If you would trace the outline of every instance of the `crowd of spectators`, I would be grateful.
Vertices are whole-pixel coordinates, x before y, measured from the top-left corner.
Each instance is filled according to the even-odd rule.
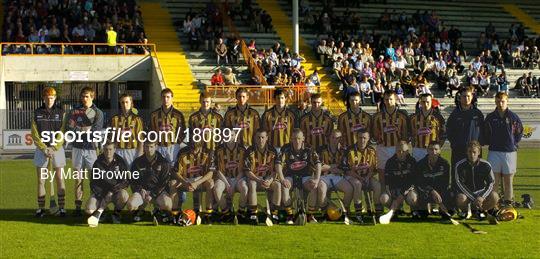
[[[146,43],[141,10],[134,0],[121,0],[115,1],[102,0],[7,0],[2,31],[2,42],[55,43],[107,43],[107,31],[112,27],[117,34],[116,43]],[[34,49],[34,53],[49,54],[59,54],[62,46],[45,44]],[[6,46],[5,53],[11,53],[24,54],[32,51],[26,44]],[[85,47],[65,49],[67,53],[85,54],[93,49]],[[124,52],[122,48],[116,48],[117,53]],[[140,49],[128,49],[128,52],[136,52]],[[103,54],[108,52],[107,48],[103,48]]]

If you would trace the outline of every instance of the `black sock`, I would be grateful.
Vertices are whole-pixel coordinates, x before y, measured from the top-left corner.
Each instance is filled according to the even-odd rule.
[[[63,209],[65,206],[65,194],[60,194],[59,192],[58,197],[58,205],[60,209]]]
[[[80,200],[76,200],[75,202],[76,210],[81,210],[82,205],[82,201]]]
[[[45,207],[45,196],[38,196],[38,206],[41,210],[42,209]]]

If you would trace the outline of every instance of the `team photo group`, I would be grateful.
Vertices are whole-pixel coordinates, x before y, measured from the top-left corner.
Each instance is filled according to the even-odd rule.
[[[500,221],[515,219],[513,181],[517,165],[517,149],[524,130],[520,118],[508,108],[509,96],[501,91],[494,96],[495,110],[485,116],[477,107],[474,88],[462,88],[456,98],[456,106],[447,118],[443,117],[431,94],[420,94],[414,114],[409,114],[397,105],[397,93],[386,91],[381,104],[372,115],[361,108],[361,94],[353,93],[346,97],[347,110],[340,114],[333,114],[325,108],[320,94],[312,94],[298,105],[290,106],[287,91],[275,90],[273,95],[275,104],[261,114],[249,105],[249,93],[244,87],[236,90],[236,105],[228,108],[222,117],[212,95],[205,93],[200,94],[200,109],[188,116],[173,107],[174,94],[168,88],[161,90],[161,106],[151,113],[148,120],[144,120],[133,105],[133,96],[122,94],[118,100],[121,109],[117,114],[107,115],[94,104],[95,91],[91,88],[82,88],[79,105],[68,111],[62,109],[53,87],[45,87],[42,93],[43,105],[34,112],[31,132],[36,148],[33,161],[38,178],[36,218],[46,217],[46,171],[66,171],[66,141],[62,139],[43,139],[42,132],[77,132],[82,140],[71,142],[71,171],[131,172],[130,177],[112,177],[107,174],[88,174],[90,192],[83,192],[84,177],[74,178],[74,210],[71,216],[80,217],[92,228],[109,218],[115,224],[151,220],[154,225],[167,224],[183,226],[220,223],[264,225],[313,223],[331,221],[347,224],[388,224],[400,216],[411,215],[413,219],[422,220],[431,216],[440,217],[443,223],[460,224],[456,219],[474,218],[496,224]],[[66,187],[65,174],[56,173],[48,176],[56,182],[58,203],[54,215],[66,218]],[[129,139],[111,139],[98,143],[86,135],[106,128],[131,133]],[[140,132],[166,132],[179,137],[140,140]],[[449,145],[451,152],[450,162],[441,156],[443,145]],[[482,146],[488,149],[487,154],[482,154]]]

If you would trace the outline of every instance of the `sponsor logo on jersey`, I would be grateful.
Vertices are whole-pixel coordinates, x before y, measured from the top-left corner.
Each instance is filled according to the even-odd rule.
[[[238,166],[238,162],[234,161],[230,161],[228,162],[227,162],[226,166],[225,166],[227,170],[235,170]]]
[[[242,121],[244,122],[239,122],[238,125],[239,128],[248,128],[250,127],[249,122],[250,121]]]
[[[431,133],[431,128],[429,127],[421,127],[423,128],[419,128],[417,132],[417,134],[421,136],[426,135],[430,135]]]
[[[287,123],[285,122],[277,122],[273,128],[274,130],[278,129],[276,130],[286,129],[287,127]]]
[[[189,175],[199,175],[201,174],[203,170],[202,166],[189,166],[187,171]]]
[[[293,162],[290,166],[290,169],[293,170],[297,171],[302,169],[306,167],[307,166],[307,162],[305,161],[295,161],[297,162]]]
[[[315,127],[311,129],[311,133],[314,135],[320,135],[324,133],[324,128],[322,127]]]
[[[384,127],[383,130],[384,133],[392,133],[397,131],[397,127],[393,126],[386,126],[388,127]]]
[[[259,175],[263,174],[267,174],[265,173],[270,169],[268,165],[265,164],[263,165],[258,166],[256,170]]]

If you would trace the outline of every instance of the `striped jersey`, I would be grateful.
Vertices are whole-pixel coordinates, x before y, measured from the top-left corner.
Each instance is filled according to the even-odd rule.
[[[215,152],[216,156],[216,160],[217,168],[223,175],[230,178],[234,178],[242,172],[244,165],[245,152],[245,148],[238,144],[231,148],[229,148],[226,144],[222,144],[217,147]]]
[[[259,151],[257,147],[254,145],[247,149],[245,154],[244,165],[244,172],[251,172],[257,176],[260,177],[270,176],[274,172],[275,168],[275,164],[278,162],[278,158],[276,150],[272,147],[267,145],[263,152]]]
[[[311,111],[303,116],[300,123],[300,128],[304,134],[307,144],[315,150],[322,148],[323,146],[327,144],[327,139],[331,132],[334,128],[334,124],[332,119],[329,113],[324,111],[320,110],[318,115]]]
[[[331,151],[329,146],[325,146],[318,152],[321,161],[323,165],[334,165],[341,166],[343,163],[343,161],[346,150],[342,148],[337,148],[334,153]]]
[[[389,113],[385,110],[376,113],[373,119],[373,136],[377,141],[377,143],[387,147],[394,146],[401,140],[408,140],[408,127],[407,123],[408,117],[406,111],[401,110],[396,107],[393,112]]]
[[[223,127],[223,117],[218,113],[213,110],[211,110],[205,113],[201,110],[199,110],[191,115],[190,116],[188,122],[188,127],[191,132],[190,136],[193,140],[194,129],[198,128],[202,131],[198,134],[202,137],[201,141],[205,143],[206,148],[209,150],[215,150],[220,143],[214,142],[213,128],[214,129]],[[208,128],[210,130],[204,130]]]
[[[431,141],[435,141],[441,144],[445,142],[445,121],[441,114],[437,110],[430,109],[428,113],[424,115],[421,110],[417,110],[417,112],[409,117],[410,133],[411,138],[412,146],[418,148],[427,148]]]
[[[285,107],[280,113],[275,106],[265,112],[262,116],[262,128],[266,130],[269,134],[269,140],[273,147],[280,148],[286,144],[290,142],[290,137],[295,124],[296,115],[289,109]]]
[[[215,169],[214,160],[214,153],[205,149],[201,147],[195,148],[192,146],[188,146],[181,149],[179,153],[175,168],[177,169],[176,177],[178,178],[182,177],[186,179],[196,177],[202,177],[211,170]]]
[[[369,146],[362,150],[358,145],[354,145],[346,151],[345,159],[344,157],[343,161],[343,169],[346,171],[351,171],[355,166],[359,171],[356,172],[361,176],[366,175],[371,171],[374,171],[376,167],[377,161],[376,151],[373,147]]]
[[[184,131],[185,127],[185,122],[184,115],[178,110],[173,107],[166,111],[161,107],[152,112],[151,117],[151,121],[150,130],[158,132],[161,137],[158,145],[167,147],[175,144],[179,144],[183,142]],[[166,134],[167,138],[162,132],[171,132]],[[178,138],[176,139],[177,134],[178,134]]]
[[[122,114],[122,113],[115,115],[111,118],[110,126],[115,132],[118,128],[121,133],[126,132],[131,132],[131,136],[127,142],[121,140],[117,145],[118,148],[125,149],[132,149],[137,148],[139,144],[138,139],[139,132],[143,131],[143,123],[142,119],[131,111],[126,115]]]
[[[351,108],[339,115],[337,128],[341,131],[344,140],[345,148],[354,145],[357,141],[356,136],[356,132],[362,130],[367,131],[371,133],[372,116],[361,109],[358,113],[354,113]]]
[[[251,146],[253,143],[253,138],[254,134],[260,126],[260,121],[259,113],[254,109],[248,106],[243,110],[237,106],[229,108],[224,117],[225,123],[225,127],[230,128],[240,128],[242,129],[239,136],[239,141],[242,145],[247,146]]]

